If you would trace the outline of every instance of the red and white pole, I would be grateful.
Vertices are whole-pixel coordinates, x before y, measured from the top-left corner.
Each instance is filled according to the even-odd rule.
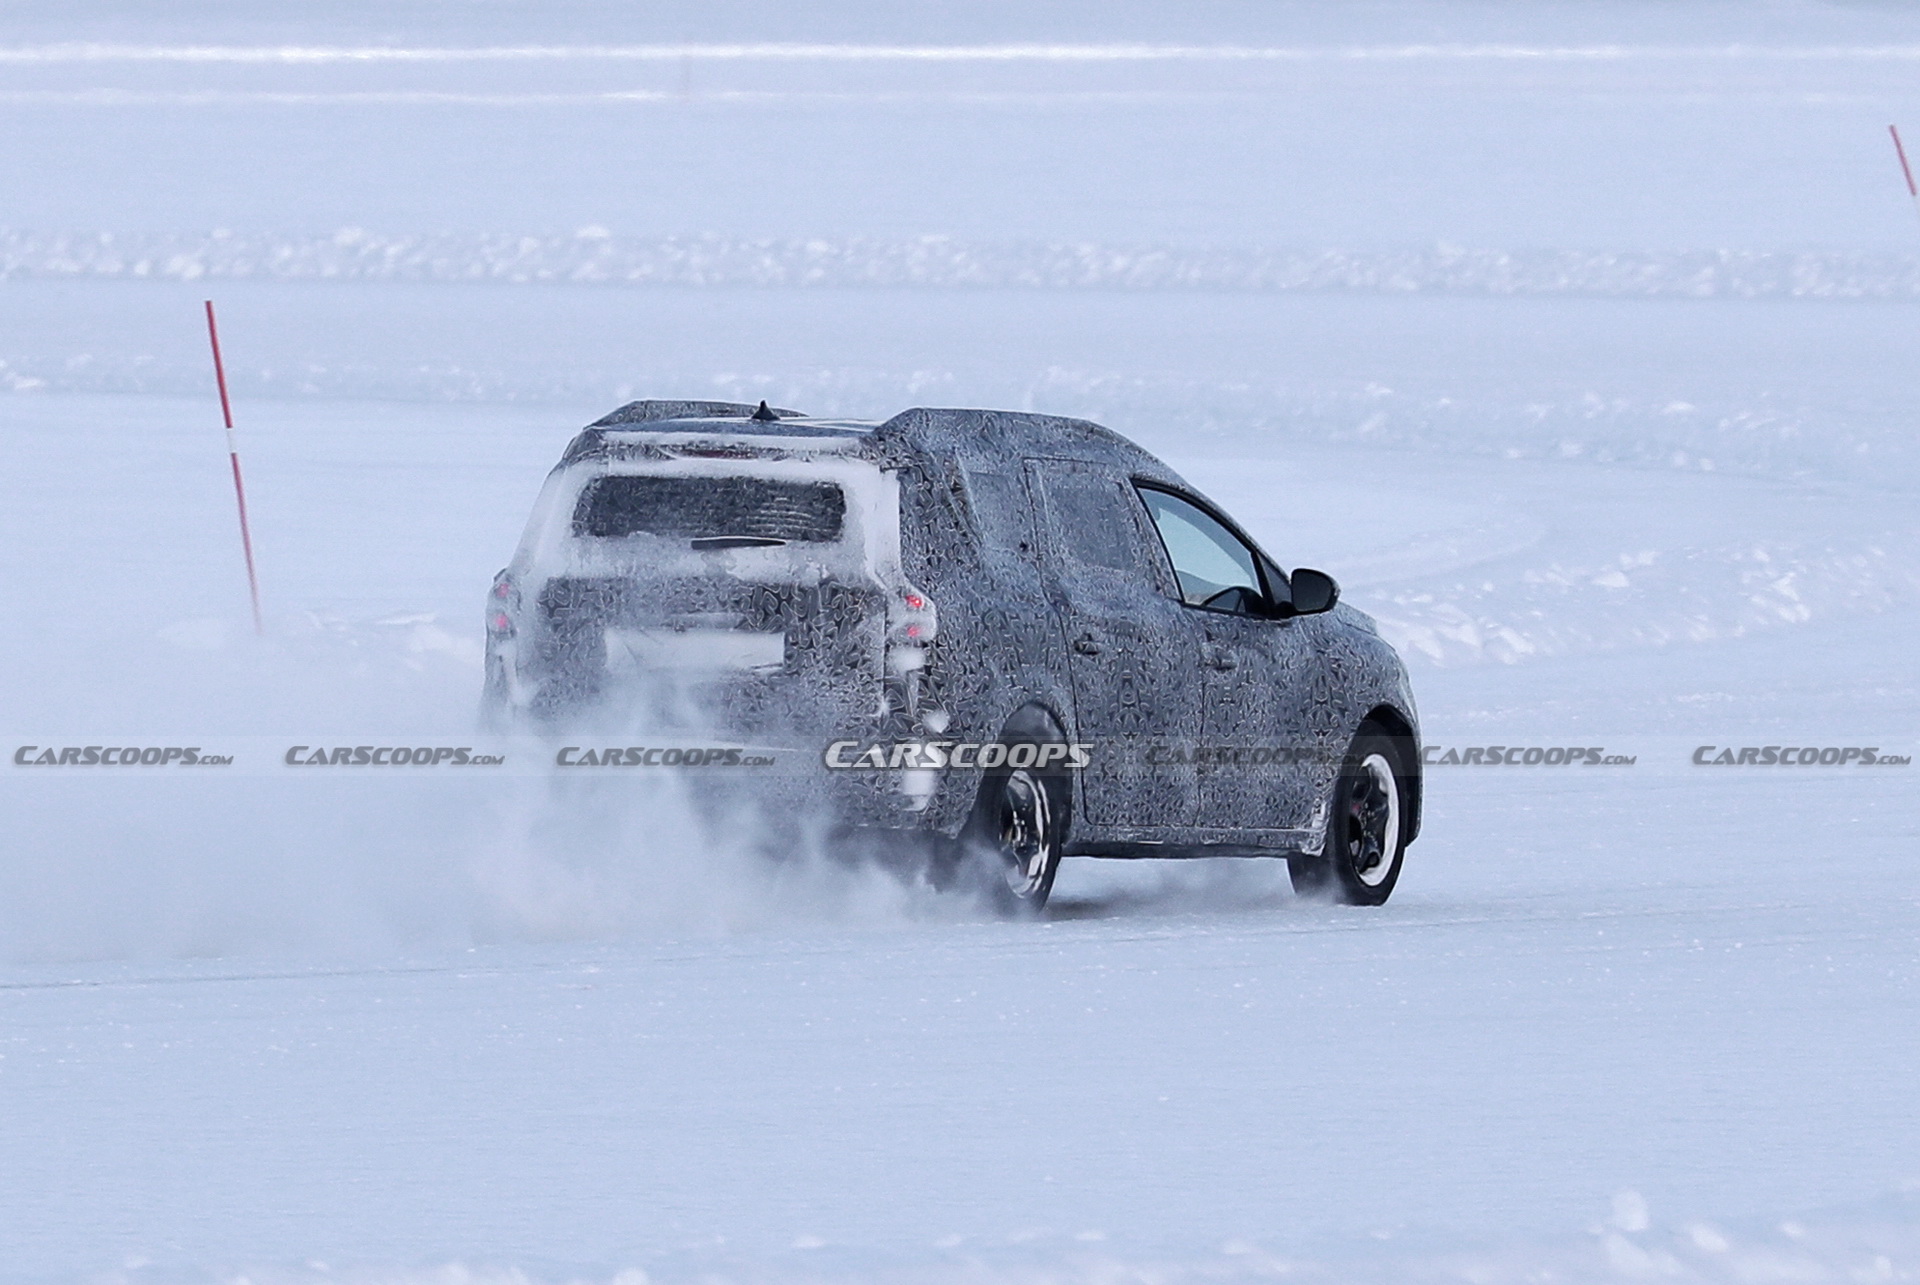
[[[1914,202],[1917,213],[1920,213],[1920,186],[1916,186],[1915,177],[1896,126],[1890,124],[1889,129],[1910,195]]]
[[[217,329],[213,302],[209,300],[204,304],[236,496],[243,549],[248,577],[253,618],[257,634],[264,635],[264,629],[241,466]]]

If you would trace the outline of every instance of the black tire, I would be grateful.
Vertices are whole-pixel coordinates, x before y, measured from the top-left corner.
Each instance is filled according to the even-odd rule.
[[[984,775],[973,813],[960,836],[961,861],[974,877],[971,881],[1000,913],[1009,915],[1036,914],[1046,906],[1056,877],[1070,821],[1072,795],[1070,771],[1057,763],[1044,768],[1031,766],[994,768]],[[1005,745],[1064,745],[1065,738],[1049,715],[1037,711],[1016,718],[1000,738]]]
[[[1356,735],[1335,782],[1328,812],[1327,832],[1321,853],[1289,856],[1289,871],[1295,891],[1302,896],[1344,904],[1374,906],[1384,904],[1398,882],[1412,821],[1408,782],[1410,757],[1406,739],[1393,736],[1377,724],[1366,723]]]

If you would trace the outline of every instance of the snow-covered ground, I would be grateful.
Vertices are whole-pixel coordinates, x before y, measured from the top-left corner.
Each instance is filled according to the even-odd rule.
[[[238,0],[157,11],[26,3],[0,17],[0,577],[15,619],[0,635],[4,745],[473,738],[481,597],[569,433],[632,395],[764,397],[819,413],[882,416],[912,404],[1011,406],[1091,416],[1139,438],[1241,517],[1282,561],[1328,568],[1406,653],[1432,745],[1592,745],[1637,757],[1620,768],[1434,767],[1427,828],[1383,912],[1301,905],[1269,863],[1068,863],[1044,922],[1003,924],[806,851],[770,872],[744,832],[703,830],[668,776],[630,782],[0,769],[0,1281],[437,1285],[728,1280],[1903,1280],[1920,1271],[1920,796],[1911,767],[1698,768],[1692,747],[1920,745],[1920,235],[1884,127],[1920,118],[1920,21],[1897,6],[978,6],[950,13],[876,6],[329,6],[288,15]],[[270,630],[252,638],[198,305],[218,300],[236,395]]]

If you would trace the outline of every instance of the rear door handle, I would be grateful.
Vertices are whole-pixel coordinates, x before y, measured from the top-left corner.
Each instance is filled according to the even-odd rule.
[[[1211,668],[1224,671],[1235,669],[1237,665],[1237,656],[1231,648],[1215,645],[1210,645],[1205,648],[1204,655],[1205,663]]]
[[[1076,653],[1089,656],[1095,656],[1101,654],[1101,646],[1097,639],[1090,633],[1084,633],[1072,642],[1072,648]]]

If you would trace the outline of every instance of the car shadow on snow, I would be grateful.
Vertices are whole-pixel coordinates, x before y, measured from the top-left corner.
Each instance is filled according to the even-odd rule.
[[[1240,858],[1201,858],[1172,861],[1143,861],[1073,858],[1064,861],[1044,917],[1053,920],[1088,920],[1246,911],[1271,911],[1304,904],[1293,892],[1284,861]]]

